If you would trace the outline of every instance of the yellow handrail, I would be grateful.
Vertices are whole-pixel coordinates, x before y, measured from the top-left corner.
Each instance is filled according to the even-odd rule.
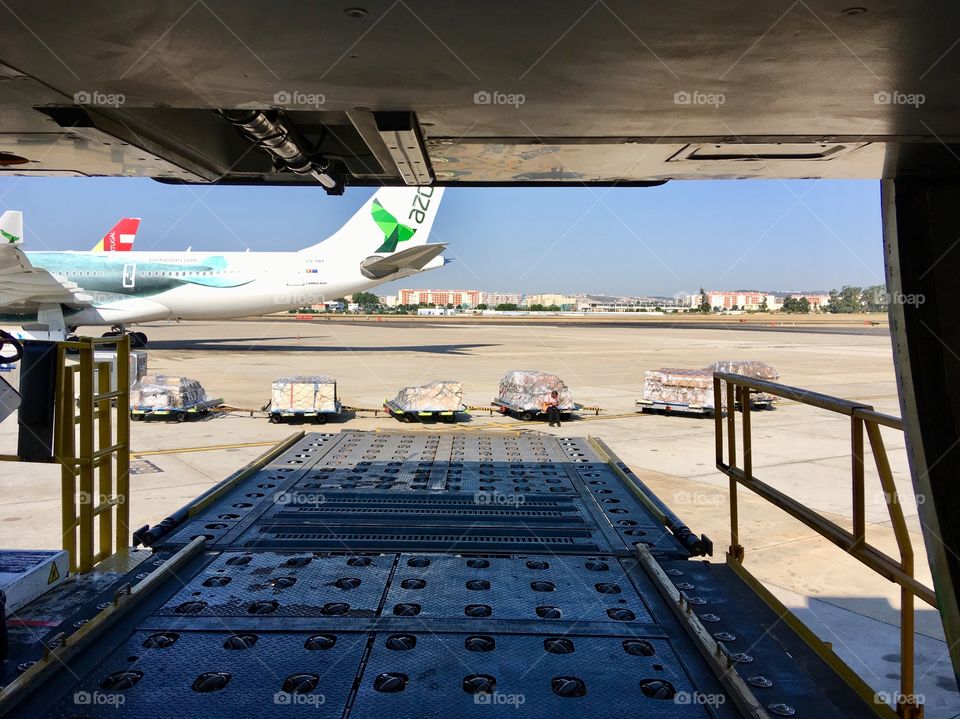
[[[731,542],[727,561],[743,564],[744,548],[740,545],[737,488],[742,485],[797,519],[885,578],[900,585],[901,595],[901,687],[897,699],[897,714],[914,719],[923,716],[923,703],[915,693],[914,630],[915,625],[914,598],[917,597],[936,608],[935,592],[914,578],[914,551],[880,430],[881,425],[903,432],[902,420],[876,411],[871,406],[798,388],[735,374],[717,372],[714,377],[716,467],[729,477]],[[852,532],[753,476],[750,392],[760,392],[851,417],[851,452]],[[871,449],[900,555],[899,562],[867,542],[864,491],[865,478],[864,455],[864,431]],[[742,467],[738,466],[736,434],[736,407],[741,409]],[[724,423],[728,429],[724,443]],[[723,406],[727,409],[725,423]]]
[[[61,465],[63,547],[69,552],[72,572],[87,573],[106,558],[129,549],[129,461],[130,456],[129,407],[129,337],[121,336],[104,338],[82,338],[76,341],[58,343],[58,356],[55,425],[55,458]],[[111,390],[110,363],[95,362],[95,349],[112,346],[116,348],[116,390]],[[67,350],[78,352],[79,365],[67,365]],[[111,404],[114,400],[117,406],[115,428]]]

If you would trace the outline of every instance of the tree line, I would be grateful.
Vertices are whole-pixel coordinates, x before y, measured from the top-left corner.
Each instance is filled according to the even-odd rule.
[[[820,308],[822,311],[838,314],[887,312],[889,301],[885,286],[881,285],[865,286],[844,286],[839,290],[834,289],[830,291],[828,304]],[[804,297],[785,297],[780,311],[791,314],[807,314],[813,309],[808,299]],[[707,292],[701,287],[699,305],[693,308],[692,312],[711,313],[720,310],[711,306]],[[769,311],[765,299],[758,308],[760,312]],[[733,310],[744,309],[733,306]]]
[[[875,285],[866,287],[844,286],[839,291],[831,290],[829,294],[830,298],[829,304],[826,308],[828,312],[837,313],[887,312],[888,307],[888,296],[884,285]]]

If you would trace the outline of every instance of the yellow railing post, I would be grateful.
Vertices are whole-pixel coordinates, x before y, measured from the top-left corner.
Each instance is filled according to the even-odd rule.
[[[716,464],[719,469],[724,466],[723,444],[723,424],[722,401],[721,380],[715,377],[713,389],[714,399],[715,450],[716,452]]]
[[[84,573],[93,570],[94,560],[94,509],[98,504],[94,483],[94,424],[93,420],[94,408],[93,354],[95,349],[92,344],[85,344],[79,350],[80,372],[80,390],[78,399],[79,417],[79,440],[77,456],[80,481],[79,510],[80,517],[79,536],[79,572]]]
[[[119,448],[116,453],[116,491],[118,502],[116,509],[116,547],[118,552],[127,553],[131,539],[129,515],[130,511],[129,503],[130,439],[130,340],[129,335],[122,335],[117,340],[117,388],[118,394],[116,400],[116,442]]]
[[[76,430],[73,405],[75,393],[74,374],[72,369],[65,366],[65,349],[61,345],[58,349],[58,367],[56,384],[55,411],[55,457],[61,465],[61,484],[62,500],[61,504],[63,548],[69,553],[71,567],[69,571],[76,573],[79,569],[77,538],[77,526],[78,520],[76,504],[77,483],[77,468],[73,461],[75,453]]]
[[[730,468],[737,468],[736,441],[735,404],[735,386],[728,382],[726,385],[726,409],[728,426],[727,430],[728,434],[728,464]]]
[[[742,435],[743,466],[744,474],[748,477],[752,477],[752,446],[751,423],[750,390],[745,386],[740,389],[740,396]]]
[[[96,364],[97,372],[97,394],[101,397],[95,402],[97,418],[98,450],[112,445],[111,399],[105,396],[110,394],[110,364],[105,362]],[[113,527],[113,514],[110,510],[99,512],[99,545],[98,558],[112,555],[114,534]],[[110,455],[98,457],[99,497],[96,506],[113,496],[113,468]]]
[[[865,516],[864,461],[864,421],[856,416],[851,416],[851,457],[852,485],[852,524],[855,545],[863,546],[865,542],[866,527]]]
[[[871,421],[866,421],[866,429],[885,500],[901,558],[901,564],[905,573],[912,577],[914,570],[914,553],[902,507],[888,459],[879,425]],[[918,719],[923,716],[923,706],[918,703],[915,691],[915,647],[914,643],[915,621],[915,595],[909,588],[901,584],[901,626],[900,630],[901,666],[901,688],[897,703],[897,712],[905,718]]]
[[[739,541],[739,524],[738,489],[736,480],[731,477],[729,483],[730,523],[731,540],[728,554],[738,561],[743,561],[744,551]],[[736,389],[734,385],[726,383],[726,406],[728,429],[728,465],[732,468],[737,467],[736,440],[736,422],[735,418],[736,398]],[[718,406],[715,411],[721,411]]]

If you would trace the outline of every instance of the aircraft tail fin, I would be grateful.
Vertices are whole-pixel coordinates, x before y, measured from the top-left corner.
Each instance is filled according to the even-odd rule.
[[[322,243],[325,248],[337,248],[337,255],[345,259],[355,259],[359,262],[374,255],[386,256],[426,244],[443,195],[444,187],[381,187],[347,222],[340,230]]]
[[[23,219],[21,211],[9,210],[3,213],[0,217],[0,244],[21,244],[23,240]]]
[[[132,251],[135,237],[142,219],[125,217],[120,220],[92,249],[93,252],[121,252]]]

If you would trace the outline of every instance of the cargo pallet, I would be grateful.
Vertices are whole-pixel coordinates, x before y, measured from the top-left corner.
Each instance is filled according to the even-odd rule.
[[[694,405],[641,399],[636,401],[636,405],[640,407],[640,412],[655,412],[665,414],[685,414],[706,416],[714,414],[715,408],[711,406]],[[750,403],[751,410],[757,410],[773,409],[773,400],[757,400]],[[739,403],[736,408],[739,409]]]
[[[546,413],[542,409],[527,407],[516,405],[506,402],[499,398],[495,398],[491,403],[493,407],[498,409],[503,414],[507,414],[523,421],[531,421],[540,417],[545,417]],[[560,416],[562,421],[569,421],[573,412],[582,408],[576,404],[571,407],[560,407]],[[597,414],[599,414],[599,408],[596,408]]]
[[[325,424],[331,416],[339,416],[343,411],[343,406],[337,401],[335,410],[298,410],[294,409],[282,410],[268,410],[269,422],[276,424],[286,421],[286,422],[305,421],[311,420],[317,424]]]
[[[198,403],[187,407],[177,408],[170,407],[162,408],[153,408],[141,406],[133,406],[130,411],[130,417],[132,421],[141,421],[151,417],[162,417],[168,419],[172,418],[177,422],[183,422],[197,417],[206,415],[213,409],[221,405],[223,400],[219,398]]]
[[[1,711],[10,717],[254,717],[266,719],[312,716],[364,719],[383,717],[513,717],[586,719],[590,717],[850,717],[895,716],[878,710],[872,689],[853,683],[821,641],[795,628],[787,610],[759,590],[737,561],[696,561],[712,545],[680,522],[625,464],[596,439],[495,433],[343,432],[299,434],[157,524],[135,535],[152,550],[142,564],[89,592],[61,591],[59,596],[76,600],[59,625],[16,635],[0,668]],[[26,607],[21,617],[44,616]]]
[[[453,423],[457,421],[457,413],[464,411],[463,406],[458,410],[434,410],[412,411],[405,410],[392,400],[384,400],[383,410],[399,421],[404,422],[413,422],[417,420],[432,419],[449,423]]]

